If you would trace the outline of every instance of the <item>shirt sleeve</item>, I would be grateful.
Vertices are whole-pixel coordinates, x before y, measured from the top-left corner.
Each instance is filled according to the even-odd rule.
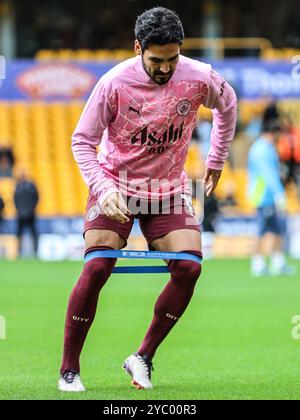
[[[237,119],[237,97],[232,87],[215,71],[211,69],[208,97],[205,106],[213,110],[213,127],[211,137],[211,146],[206,163],[206,166],[211,169],[222,170],[229,151],[230,144],[234,137]]]
[[[105,130],[113,118],[112,106],[110,100],[112,95],[109,88],[101,78],[89,99],[84,109],[74,133],[72,137],[72,148],[73,154],[84,180],[94,195],[98,198],[100,205],[102,205],[106,198],[113,192],[119,192],[113,181],[106,176],[102,170],[97,158],[97,148],[100,144]]]

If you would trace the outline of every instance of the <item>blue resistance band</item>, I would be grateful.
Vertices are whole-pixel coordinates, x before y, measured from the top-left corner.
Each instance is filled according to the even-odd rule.
[[[84,260],[85,264],[91,260],[97,258],[109,258],[116,259],[114,258],[137,259],[147,259],[178,260],[188,260],[196,262],[201,264],[202,258],[192,254],[183,252],[179,253],[172,252],[142,251],[124,251],[102,250],[97,251],[91,251],[86,255]],[[114,267],[113,273],[123,274],[128,273],[169,273],[169,270],[167,266],[127,266],[123,267]]]

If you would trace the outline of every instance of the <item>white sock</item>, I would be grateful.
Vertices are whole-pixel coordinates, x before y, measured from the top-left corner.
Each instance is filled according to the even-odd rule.
[[[285,267],[286,263],[286,259],[284,253],[280,252],[282,251],[277,251],[272,254],[270,261],[270,263],[272,270],[276,271],[280,271]]]
[[[260,255],[256,254],[258,255],[253,255],[251,262],[251,271],[255,273],[264,271],[267,267],[266,259],[264,256]]]

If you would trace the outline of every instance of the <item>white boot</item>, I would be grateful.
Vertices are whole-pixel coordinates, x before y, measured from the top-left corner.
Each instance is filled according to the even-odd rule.
[[[82,392],[86,391],[86,390],[81,381],[79,373],[71,370],[64,372],[61,376],[59,380],[58,387],[59,390],[63,392]]]
[[[136,353],[126,359],[123,366],[124,370],[132,377],[132,385],[139,389],[152,389],[153,387],[151,380],[151,372],[153,369],[152,363],[144,357],[141,356]]]

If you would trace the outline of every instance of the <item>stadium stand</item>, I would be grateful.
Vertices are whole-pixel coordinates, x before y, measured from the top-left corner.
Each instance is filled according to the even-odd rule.
[[[70,145],[70,141],[73,130],[79,118],[84,103],[75,103],[68,104],[62,103],[26,102],[0,102],[0,140],[1,145],[12,146],[17,163],[15,170],[24,169],[34,181],[38,187],[41,197],[38,213],[42,217],[62,215],[70,217],[83,214],[87,190],[72,156]],[[5,217],[14,217],[14,210],[12,199],[12,194],[14,187],[14,180],[9,178],[0,180],[0,190],[6,204]]]
[[[124,60],[133,56],[133,51],[130,49],[98,49],[94,50],[84,49],[66,49],[50,50],[39,50],[35,55],[35,59],[42,61],[102,61],[106,62],[120,60]],[[289,60],[293,57],[300,55],[300,49],[282,48],[272,48],[267,41],[258,39],[258,41],[254,42],[254,46],[257,46],[260,51],[260,57],[265,60]],[[184,46],[184,51],[194,50],[198,50],[208,43],[211,47],[212,40],[202,39],[186,39]],[[249,49],[254,48],[252,44],[247,43],[247,38],[243,39],[233,39],[230,41],[235,41],[234,48],[244,48]],[[220,50],[220,58],[224,58],[226,49],[226,39],[221,40],[214,40]]]
[[[81,49],[77,50],[65,49],[60,50],[41,50],[36,53],[35,58],[40,61],[62,61],[66,62],[73,61],[81,61],[85,62],[90,61],[95,61],[97,62],[101,61],[105,62],[123,60],[130,58],[134,56],[134,52],[132,50],[120,49],[116,49],[108,50],[104,49],[96,50]]]
[[[84,214],[84,207],[87,195],[87,190],[72,155],[70,144],[72,133],[81,113],[83,106],[83,102],[73,102],[69,103],[57,102],[51,103],[35,101],[29,102],[6,102],[0,101],[0,146],[12,147],[16,160],[15,172],[21,169],[25,169],[36,184],[39,190],[41,198],[37,213],[42,217],[63,216],[71,217]],[[241,150],[247,152],[246,140],[242,140],[242,149],[238,146],[239,142],[237,138],[233,148],[233,161],[236,162],[233,170],[227,163],[217,194],[218,198],[224,198],[227,183],[233,184],[239,209],[244,214],[251,214],[252,210],[247,199],[245,188],[247,181],[247,174],[243,163],[246,159],[241,157]],[[203,163],[197,145],[193,144],[189,152],[186,168],[192,179],[199,177],[203,171]],[[14,179],[7,178],[0,180],[0,192],[6,204],[5,217],[14,217],[14,208],[12,196],[14,188]],[[251,119],[251,115],[259,109],[263,109],[264,103],[246,103],[241,103],[240,111],[242,120],[246,122]],[[295,213],[300,210],[294,185],[288,187],[290,213]],[[292,104],[283,104],[284,109],[293,108]],[[207,116],[209,111],[201,109],[200,114]]]

